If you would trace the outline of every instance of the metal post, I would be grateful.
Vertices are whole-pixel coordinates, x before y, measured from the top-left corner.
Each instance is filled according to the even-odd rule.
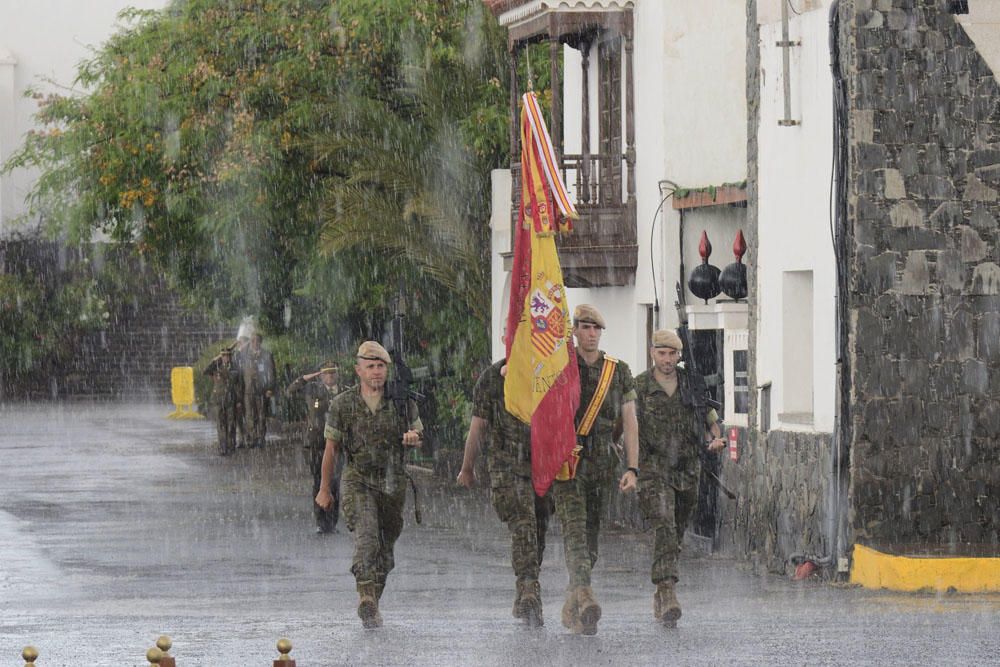
[[[779,126],[794,126],[799,125],[799,121],[791,119],[791,102],[790,97],[791,93],[790,80],[790,55],[789,50],[791,46],[797,46],[801,45],[801,41],[791,42],[789,38],[789,17],[787,0],[781,0],[782,40],[776,44],[783,49],[782,54],[783,80],[784,114],[784,118],[778,121]]]

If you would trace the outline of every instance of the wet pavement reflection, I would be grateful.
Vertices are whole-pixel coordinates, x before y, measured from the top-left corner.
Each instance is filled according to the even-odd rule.
[[[897,595],[753,574],[737,562],[714,557],[683,560],[679,596],[685,612],[677,630],[665,631],[652,620],[648,536],[625,530],[607,533],[593,586],[605,612],[596,638],[569,635],[558,622],[566,578],[559,533],[551,535],[542,574],[546,627],[525,630],[510,616],[513,588],[506,529],[491,512],[485,491],[469,492],[421,480],[424,524],[414,525],[410,498],[393,572],[381,605],[386,626],[376,631],[363,631],[356,616],[350,534],[316,535],[312,528],[309,474],[299,445],[279,439],[224,459],[216,455],[210,421],[167,421],[168,405],[74,404],[0,405],[0,460],[4,468],[0,499],[0,665],[19,665],[20,648],[31,643],[40,649],[39,665],[146,665],[145,652],[160,634],[171,635],[178,665],[265,664],[279,656],[273,646],[279,637],[291,638],[299,665],[380,664],[807,664],[988,664],[1000,653],[1000,596]]]

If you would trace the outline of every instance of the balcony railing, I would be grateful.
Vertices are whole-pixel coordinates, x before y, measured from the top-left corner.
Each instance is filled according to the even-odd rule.
[[[581,218],[574,222],[574,233],[557,236],[557,245],[565,283],[569,287],[589,287],[633,285],[637,263],[637,236],[634,198],[630,202],[624,194],[624,185],[627,174],[627,161],[624,155],[596,154],[586,155],[566,154],[560,162],[560,171]],[[516,228],[521,195],[520,164],[512,164],[512,227],[511,248],[513,248],[513,233]]]

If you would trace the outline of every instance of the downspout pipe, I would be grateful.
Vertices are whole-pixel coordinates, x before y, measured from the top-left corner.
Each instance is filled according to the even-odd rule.
[[[827,538],[836,569],[839,574],[841,559],[847,555],[847,501],[850,441],[850,373],[847,328],[848,319],[847,248],[848,223],[847,216],[847,165],[848,157],[847,114],[847,90],[840,57],[840,0],[834,0],[829,11],[829,44],[833,85],[833,153],[830,195],[831,234],[835,260],[836,295],[835,304],[836,388],[835,414],[831,448],[831,487],[829,495]]]

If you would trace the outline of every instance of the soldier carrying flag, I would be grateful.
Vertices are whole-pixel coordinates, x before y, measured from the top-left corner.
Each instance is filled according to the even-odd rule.
[[[542,498],[552,487],[557,513],[561,522],[570,581],[562,623],[575,632],[595,635],[601,612],[590,585],[591,562],[586,537],[586,507],[581,490],[574,478],[577,440],[574,419],[580,400],[578,367],[569,328],[570,317],[554,237],[556,232],[569,232],[572,228],[571,220],[578,217],[558,173],[552,144],[534,92],[522,95],[521,126],[521,207],[514,241],[513,280],[506,330],[507,363],[504,381],[505,410],[530,427],[531,476],[535,493]]]

